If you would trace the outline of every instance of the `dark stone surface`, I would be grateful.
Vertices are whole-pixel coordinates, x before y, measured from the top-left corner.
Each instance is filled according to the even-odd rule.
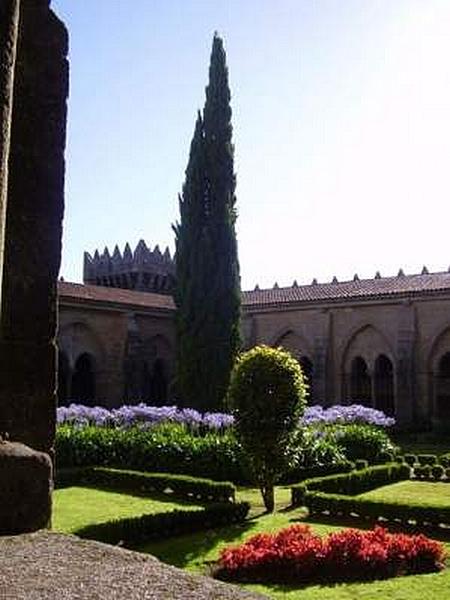
[[[153,556],[67,535],[43,531],[17,536],[7,536],[0,538],[0,598],[11,600],[97,600],[101,599],[118,600],[257,600],[267,597],[213,579],[192,574],[160,562]]]
[[[7,173],[10,139],[11,117],[13,93],[13,79],[18,30],[19,0],[0,0],[0,306],[1,304],[1,293],[5,222],[8,178]]]
[[[52,453],[56,413],[56,355],[55,338],[57,317],[56,284],[60,264],[62,227],[64,204],[64,155],[66,128],[66,101],[68,93],[68,39],[66,29],[49,8],[49,0],[26,0],[21,5],[15,74],[8,184],[0,348],[0,432],[8,432],[11,439],[24,442],[33,448]]]
[[[50,458],[47,454],[35,451],[23,444],[0,441],[0,535],[12,535],[37,530],[49,525],[51,513],[52,465]]]

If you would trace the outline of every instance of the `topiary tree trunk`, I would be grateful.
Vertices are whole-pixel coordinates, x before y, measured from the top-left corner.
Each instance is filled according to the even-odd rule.
[[[274,487],[278,477],[289,461],[289,448],[305,407],[306,387],[299,363],[286,351],[265,346],[258,346],[241,355],[233,369],[228,396],[228,401],[235,417],[237,435],[247,455],[254,480],[260,489],[264,504],[268,512],[272,512],[275,506],[274,497]]]

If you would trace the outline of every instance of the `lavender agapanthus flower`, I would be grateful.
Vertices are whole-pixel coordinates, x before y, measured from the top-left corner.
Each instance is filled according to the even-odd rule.
[[[336,405],[326,408],[319,405],[315,405],[307,408],[302,419],[302,423],[307,425],[314,424],[333,424],[337,423],[342,424],[356,423],[369,424],[384,427],[389,427],[395,425],[395,419],[391,417],[386,416],[382,411],[358,404],[346,405]]]
[[[112,426],[126,428],[137,425],[148,428],[161,423],[177,423],[183,425],[192,430],[197,430],[201,428],[205,430],[222,431],[232,426],[234,422],[233,416],[225,413],[201,413],[194,409],[188,408],[179,408],[175,406],[164,406],[160,407],[147,405],[143,403],[135,405],[124,405],[119,408],[109,410],[100,406],[91,407],[73,403],[66,407],[58,407],[57,412],[57,424],[69,423],[81,426],[89,425],[104,426]]]

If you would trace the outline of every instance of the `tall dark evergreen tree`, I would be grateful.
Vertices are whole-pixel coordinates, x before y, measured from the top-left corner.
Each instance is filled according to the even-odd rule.
[[[177,309],[177,389],[181,400],[187,405],[204,409],[221,408],[228,387],[231,370],[240,345],[239,321],[240,311],[240,283],[235,226],[235,193],[236,181],[234,170],[230,98],[225,52],[221,38],[215,33],[213,44],[203,117],[199,112],[191,145],[185,181],[180,198],[180,221],[175,225],[177,282],[175,297]]]

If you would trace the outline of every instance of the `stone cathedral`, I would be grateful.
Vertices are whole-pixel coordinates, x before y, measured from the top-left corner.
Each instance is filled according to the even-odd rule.
[[[357,275],[350,281],[319,283],[315,280],[310,285],[297,285],[244,291],[242,330],[246,348],[261,343],[288,348],[300,361],[310,384],[310,403],[331,404],[357,402],[378,408],[395,417],[403,427],[450,426],[450,272],[431,273],[424,267],[420,274],[409,275],[400,270],[396,277],[382,277],[378,272],[373,279],[359,279]],[[127,243],[122,253],[117,246],[111,254],[106,247],[103,253],[84,254],[84,285],[59,281],[59,403],[64,404],[71,400],[112,406],[141,401],[162,404],[173,400],[170,387],[174,374],[175,343],[173,290],[175,269],[169,250],[161,252],[158,245],[152,250],[141,240],[133,252]]]

